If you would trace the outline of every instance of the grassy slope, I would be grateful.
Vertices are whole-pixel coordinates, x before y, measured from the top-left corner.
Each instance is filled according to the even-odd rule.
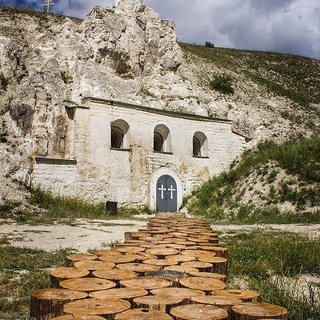
[[[320,215],[320,138],[318,137],[279,145],[269,142],[260,144],[256,150],[250,150],[245,152],[240,162],[229,171],[225,172],[209,181],[196,191],[188,203],[188,207],[191,212],[204,215],[211,219],[248,222],[265,222],[276,221],[280,222],[307,221],[319,221]],[[292,215],[291,212],[304,214]]]

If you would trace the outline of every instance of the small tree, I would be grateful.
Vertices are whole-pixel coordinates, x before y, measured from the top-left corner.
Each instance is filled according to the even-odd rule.
[[[205,42],[205,47],[212,48],[214,48],[214,44],[212,42],[208,41]]]
[[[210,81],[210,88],[216,90],[225,94],[233,94],[234,92],[234,88],[232,87],[233,83],[233,79],[230,75],[222,74],[224,75],[219,75],[214,78],[214,79]]]

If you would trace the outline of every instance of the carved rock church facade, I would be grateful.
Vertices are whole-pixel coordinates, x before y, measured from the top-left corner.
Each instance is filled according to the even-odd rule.
[[[99,202],[110,202],[126,207],[147,207],[153,210],[164,211],[176,211],[181,207],[183,197],[188,195],[200,184],[228,168],[230,164],[245,148],[246,142],[244,137],[232,131],[231,121],[190,114],[174,112],[115,101],[92,98],[85,98],[79,106],[66,106],[66,113],[68,132],[63,138],[69,152],[63,157],[57,157],[53,155],[35,155],[32,181],[33,185],[39,185],[61,195],[76,196]]]

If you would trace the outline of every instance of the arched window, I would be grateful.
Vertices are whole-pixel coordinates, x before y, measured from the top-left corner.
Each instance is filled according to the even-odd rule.
[[[162,135],[158,132],[155,131],[154,134],[154,151],[158,152],[162,152],[163,150],[164,139],[163,139]]]
[[[129,126],[127,122],[123,120],[119,119],[120,120],[113,121],[111,124],[111,148],[120,149],[125,149],[129,148],[130,143],[129,130]]]
[[[193,156],[196,157],[207,157],[208,155],[208,144],[206,135],[203,133],[198,131],[198,132],[195,133],[193,137]]]
[[[154,133],[154,139],[153,148],[154,152],[172,153],[171,152],[171,138],[169,128],[162,124],[155,126]]]

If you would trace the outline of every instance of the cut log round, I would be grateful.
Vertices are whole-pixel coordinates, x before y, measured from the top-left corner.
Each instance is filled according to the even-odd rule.
[[[62,267],[54,270],[50,273],[51,284],[53,288],[58,288],[59,286],[59,282],[68,279],[77,278],[88,277],[90,273],[89,271],[83,268],[82,269],[73,267]]]
[[[96,250],[92,253],[95,255],[100,256],[104,256],[104,255],[108,256],[108,255],[110,256],[121,255],[121,253],[116,251],[104,249],[100,249],[102,250]]]
[[[158,271],[154,271],[148,272],[145,274],[147,276],[159,278],[171,281],[171,286],[175,287],[179,286],[179,279],[180,279],[187,276],[187,274],[183,272],[167,270],[162,270]]]
[[[135,254],[136,253],[145,251],[145,248],[140,247],[136,246],[118,246],[116,245],[113,249],[113,251],[117,251],[121,253]]]
[[[208,262],[212,264],[212,272],[227,275],[227,271],[228,263],[227,259],[223,257],[199,257],[198,260],[202,262]]]
[[[159,288],[169,287],[171,284],[171,282],[167,280],[158,278],[150,277],[138,277],[132,279],[122,280],[120,281],[120,285],[125,287],[138,288],[142,288],[147,290]]]
[[[246,302],[248,303],[243,303],[239,305],[233,306],[231,314],[231,319],[242,320],[267,319],[265,318],[287,319],[287,309],[279,306],[267,303],[259,302],[254,303]]]
[[[228,289],[224,290],[214,290],[212,293],[212,295],[224,296],[228,296],[233,297],[239,299],[244,302],[254,302],[258,300],[259,297],[260,299],[260,293],[254,291],[238,289]]]
[[[113,298],[105,299],[98,299],[90,298],[88,299],[74,301],[69,303],[64,306],[64,313],[71,314],[77,317],[84,315],[98,315],[110,320],[113,320],[116,314],[128,310],[130,307],[130,302],[120,299]]]
[[[135,309],[133,310],[129,310],[116,315],[115,320],[172,320],[173,318],[169,315],[163,312],[156,310],[139,309]]]
[[[180,254],[176,255],[168,256],[165,258],[168,260],[176,261],[174,262],[180,263],[184,262],[195,261],[196,259],[196,257],[185,255]]]
[[[212,278],[198,277],[184,277],[186,278],[181,278],[179,281],[182,286],[188,288],[206,291],[207,292],[214,290],[222,290],[226,288],[226,284],[220,280]]]
[[[185,262],[181,263],[181,265],[186,267],[195,268],[202,272],[211,272],[213,267],[213,265],[211,263],[198,261],[192,261],[188,262]]]
[[[179,262],[173,261],[175,260],[165,259],[147,259],[149,260],[144,260],[143,263],[146,264],[157,266],[161,267],[162,268],[169,266],[172,266],[177,264]]]
[[[60,282],[60,286],[65,289],[82,291],[85,292],[90,292],[95,291],[104,290],[112,288],[116,286],[116,283],[112,281],[104,279],[94,278],[74,278],[76,279],[71,279],[65,280]]]
[[[163,259],[166,257],[164,256],[175,255],[179,253],[180,252],[176,249],[172,248],[156,248],[152,249],[148,249],[147,248],[146,253],[157,256],[158,258]]]
[[[133,302],[133,298],[144,296],[148,294],[148,291],[144,289],[140,288],[129,288],[126,287],[122,288],[118,288],[112,289],[93,292],[89,294],[90,297],[98,299],[102,299],[115,298],[123,299],[129,301],[132,306]]]
[[[83,260],[95,260],[99,257],[97,255],[89,254],[72,254],[67,256],[66,256],[65,260],[65,264],[67,267],[71,267],[73,266],[75,262]]]
[[[184,299],[183,297],[174,297],[170,296],[170,297],[162,295],[152,296],[154,295],[147,295],[149,296],[138,297],[133,299],[133,308],[143,308],[151,310],[157,310],[169,313],[170,309],[177,306],[181,305]]]
[[[188,274],[192,273],[193,272],[199,272],[199,270],[198,269],[185,266],[180,265],[177,265],[173,266],[169,266],[164,268],[165,271],[175,271],[182,272]]]
[[[85,315],[78,317],[76,317],[72,315],[64,315],[62,316],[57,317],[50,319],[53,320],[104,320],[106,319],[100,316],[92,315]]]
[[[238,299],[229,297],[227,296],[215,296],[207,295],[205,296],[200,296],[194,297],[191,299],[193,303],[198,303],[214,305],[223,309],[230,313],[233,306],[237,305],[242,303],[242,301]]]
[[[119,281],[125,279],[131,279],[139,276],[138,275],[138,274],[132,271],[123,269],[114,268],[114,269],[105,270],[101,270],[93,271],[93,275],[96,277],[104,279],[106,279],[114,281],[117,285],[117,287],[121,286]]]
[[[147,254],[144,252],[141,252],[134,254],[136,264],[137,263],[141,263],[146,260],[151,259],[156,259],[157,257],[153,255]]]
[[[216,256],[215,252],[211,251],[201,250],[190,250],[189,249],[181,251],[181,254],[184,255],[194,257],[198,258],[196,259],[203,258],[207,258],[209,259]]]
[[[109,256],[107,255],[99,256],[99,260],[104,261],[115,263],[115,264],[124,263],[134,262],[136,260],[135,255],[129,254],[122,255],[120,254],[121,255]]]
[[[191,304],[187,305],[183,305],[171,309],[170,313],[174,316],[176,320],[221,320],[228,319],[228,314],[225,310],[218,307],[212,305],[200,304]]]
[[[226,282],[226,275],[222,274],[215,273],[209,272],[191,272],[190,275],[196,277],[203,277],[212,278],[220,280],[224,282]]]
[[[169,287],[170,288],[165,288],[155,289],[151,290],[151,294],[158,296],[165,296],[174,298],[176,297],[180,297],[188,301],[189,300],[193,297],[203,295],[205,295],[204,291],[186,288],[183,288]]]
[[[111,262],[103,261],[85,261],[81,260],[83,261],[78,261],[74,263],[74,267],[77,268],[85,269],[91,271],[109,269],[111,269],[115,267],[115,264]]]
[[[144,275],[147,272],[155,271],[160,270],[160,266],[153,265],[149,264],[141,263],[127,263],[123,264],[119,264],[118,263],[117,268],[125,270],[127,270],[135,272],[140,275]]]
[[[30,309],[30,318],[40,320],[50,319],[58,316],[63,315],[63,307],[65,304],[75,300],[87,298],[87,293],[84,292],[69,290],[52,288],[50,289],[44,289],[32,292],[31,296]]]

